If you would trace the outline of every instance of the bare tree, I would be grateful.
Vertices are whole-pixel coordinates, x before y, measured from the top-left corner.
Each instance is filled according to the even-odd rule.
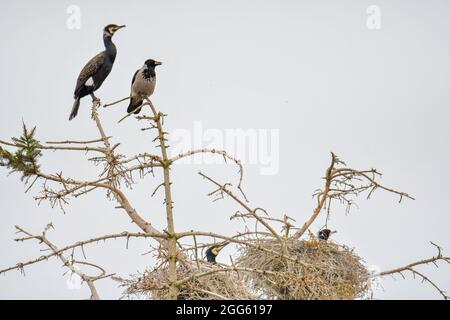
[[[105,191],[106,198],[116,201],[119,209],[123,211],[139,229],[104,235],[58,247],[48,239],[47,234],[54,227],[50,222],[41,233],[33,233],[20,226],[15,226],[20,235],[15,241],[35,240],[47,247],[50,252],[37,258],[0,270],[0,274],[13,270],[24,272],[25,267],[57,257],[69,271],[78,275],[88,286],[91,292],[91,299],[101,299],[95,287],[95,281],[109,278],[119,281],[126,287],[129,294],[150,293],[151,298],[176,299],[284,298],[351,298],[362,297],[370,288],[364,284],[371,278],[403,273],[408,271],[429,283],[447,300],[446,292],[415,268],[419,265],[444,261],[450,264],[450,257],[443,256],[441,247],[435,245],[439,252],[436,256],[377,274],[369,274],[364,267],[357,276],[331,271],[332,263],[338,261],[341,268],[348,269],[348,263],[359,266],[359,258],[345,247],[328,242],[321,242],[310,235],[308,240],[305,234],[320,214],[330,215],[332,204],[336,201],[346,206],[348,211],[355,203],[355,198],[365,192],[367,199],[378,189],[397,195],[400,201],[404,198],[413,199],[410,195],[384,186],[379,181],[381,174],[375,169],[358,170],[349,167],[332,152],[330,165],[325,172],[323,189],[316,190],[317,206],[304,224],[297,226],[294,218],[288,216],[276,217],[263,208],[250,205],[242,187],[243,167],[240,161],[224,150],[206,149],[192,150],[170,157],[167,142],[167,133],[164,129],[165,114],[157,110],[148,98],[142,107],[150,108],[150,115],[141,115],[135,117],[153,137],[158,153],[143,152],[135,155],[123,155],[116,150],[119,145],[105,130],[100,117],[100,111],[131,98],[129,97],[103,105],[98,99],[92,103],[92,118],[100,136],[89,141],[67,140],[42,143],[36,138],[36,127],[31,130],[24,124],[21,136],[10,141],[0,141],[0,164],[10,170],[21,174],[21,178],[27,185],[27,193],[40,180],[42,187],[34,198],[39,202],[48,201],[51,206],[64,210],[70,198],[77,198],[99,189]],[[233,235],[224,235],[202,230],[176,231],[174,222],[171,169],[172,165],[183,158],[190,157],[199,153],[214,154],[235,165],[238,169],[237,183],[221,182],[202,172],[198,174],[215,188],[209,194],[215,200],[230,198],[239,208],[230,218],[243,220],[243,231]],[[155,241],[157,245],[154,250],[159,262],[146,275],[132,279],[124,279],[87,260],[84,251],[84,246],[118,238],[144,238]],[[161,170],[163,179],[153,191],[152,197],[160,190],[164,191],[166,224],[163,228],[157,228],[138,211],[127,196],[127,189],[137,182],[136,176],[143,179],[156,170]],[[43,172],[38,161],[48,151],[81,152],[88,156],[87,161],[99,166],[101,172],[94,180],[84,180],[67,176],[61,172]],[[216,243],[217,239],[225,243],[236,243],[242,250],[242,256],[226,265],[222,264],[211,265],[199,258],[199,250]],[[339,293],[335,287],[326,288],[323,280],[331,277],[344,281],[346,285],[357,289]],[[329,265],[318,264],[314,257],[324,250],[334,253]],[[89,275],[74,268],[76,264],[86,265],[98,271],[96,275]],[[315,274],[317,278],[305,280],[305,268]],[[251,253],[253,262],[249,264],[245,256]],[[293,281],[295,286],[282,285]],[[274,267],[275,260],[283,266]],[[131,113],[122,118],[120,122],[130,117]],[[81,252],[82,258],[75,257]],[[311,255],[311,245],[314,249]]]

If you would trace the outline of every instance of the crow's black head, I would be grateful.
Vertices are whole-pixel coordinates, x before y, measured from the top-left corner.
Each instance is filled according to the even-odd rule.
[[[149,68],[155,68],[157,66],[162,65],[162,62],[157,61],[152,59],[149,59],[145,61],[145,65]]]
[[[228,244],[228,242],[224,242],[224,243],[216,245],[214,245],[207,249],[206,253],[205,254],[207,261],[211,263],[216,263],[216,258],[221,250]]]
[[[318,232],[318,238],[321,240],[328,240],[329,237],[331,233],[331,230],[329,229],[323,229]]]

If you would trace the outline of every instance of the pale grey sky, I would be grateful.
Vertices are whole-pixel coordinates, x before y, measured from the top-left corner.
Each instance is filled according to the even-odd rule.
[[[369,264],[386,270],[435,253],[428,241],[438,243],[450,253],[450,190],[449,147],[450,125],[450,78],[449,1],[419,1],[263,1],[18,1],[3,3],[0,13],[1,42],[0,59],[0,98],[3,110],[0,119],[0,139],[6,139],[19,133],[22,119],[37,128],[40,140],[90,139],[98,136],[89,113],[89,99],[83,99],[78,117],[68,122],[76,78],[83,65],[102,48],[102,29],[107,23],[127,24],[113,37],[119,52],[113,70],[97,94],[104,102],[128,96],[131,77],[148,57],[164,62],[158,70],[158,82],[153,101],[161,111],[170,114],[166,121],[168,131],[193,129],[199,120],[204,129],[227,130],[279,130],[279,171],[274,175],[262,175],[260,165],[246,165],[244,185],[252,205],[266,208],[275,215],[289,214],[300,224],[309,216],[315,204],[310,194],[322,185],[321,178],[329,161],[329,152],[334,151],[352,167],[365,168],[377,167],[384,175],[382,181],[387,185],[408,192],[418,200],[399,203],[397,197],[377,191],[369,202],[360,197],[359,207],[346,216],[343,208],[335,208],[330,227],[338,231],[333,240],[352,247]],[[66,215],[44,203],[39,206],[32,198],[38,188],[27,194],[18,177],[0,169],[1,216],[0,235],[0,269],[40,255],[37,243],[14,243],[14,224],[38,233],[51,220],[57,229],[50,236],[60,246],[85,238],[123,230],[138,231],[126,216],[98,192],[70,202]],[[173,171],[176,230],[200,229],[230,234],[240,230],[240,223],[228,221],[237,208],[228,199],[212,203],[206,194],[213,189],[196,174],[200,169],[222,180],[236,181],[236,169],[230,165],[179,165]],[[15,272],[0,276],[0,298],[55,299],[78,299],[88,297],[88,289],[68,290],[59,261],[51,261],[26,268],[26,278]],[[85,248],[88,258],[123,276],[143,270],[151,263],[151,256],[141,254],[150,249],[144,241],[132,240],[127,251],[123,239]],[[123,153],[151,150],[151,139],[132,118],[117,125],[128,104],[123,104],[102,112],[107,133],[113,135]],[[375,297],[383,299],[440,298],[433,289],[408,275],[407,280],[386,278],[380,282],[384,289],[375,291]],[[135,204],[157,228],[163,229],[165,221],[161,197],[150,199],[150,194],[160,180],[148,178],[128,193]],[[63,172],[71,176],[94,177],[97,172],[81,155],[50,153],[42,158],[43,169]],[[450,267],[443,264],[439,270],[431,266],[420,269],[450,291]],[[78,5],[81,10],[81,30],[69,30],[66,26],[68,5]],[[369,30],[366,25],[368,5],[378,5],[381,10],[381,30]],[[118,298],[121,292],[113,281],[103,280],[97,285],[102,298]],[[236,249],[230,245],[221,257],[223,261]],[[321,227],[322,219],[311,228],[315,232]]]

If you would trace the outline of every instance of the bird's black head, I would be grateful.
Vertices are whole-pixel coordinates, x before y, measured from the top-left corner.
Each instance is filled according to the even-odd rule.
[[[108,24],[110,25],[105,26],[104,31],[104,35],[112,37],[116,31],[120,29],[125,27],[125,25],[124,25]]]
[[[332,233],[330,229],[323,229],[318,232],[318,238],[321,240],[328,240],[329,237],[331,233]]]
[[[216,263],[216,258],[221,250],[229,243],[227,242],[225,242],[223,243],[211,246],[212,247],[208,248],[205,254],[207,261],[211,263]]]
[[[151,68],[150,69],[157,67],[156,66],[162,65],[162,62],[157,61],[152,59],[149,59],[145,61],[145,66],[146,64],[147,68]]]

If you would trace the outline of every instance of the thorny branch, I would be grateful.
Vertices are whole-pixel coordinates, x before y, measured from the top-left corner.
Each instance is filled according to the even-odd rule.
[[[422,279],[422,282],[426,282],[430,284],[433,288],[437,290],[440,295],[446,300],[450,299],[449,298],[445,291],[441,289],[438,285],[425,275],[417,270],[416,267],[423,265],[433,264],[438,268],[437,262],[445,262],[450,264],[450,257],[444,256],[442,253],[442,248],[434,243],[432,241],[431,243],[437,250],[437,254],[427,259],[419,260],[401,267],[389,270],[384,271],[373,275],[373,277],[381,277],[389,275],[397,274],[401,275],[404,280],[405,278],[402,272],[410,272],[414,277],[417,276]]]
[[[263,212],[268,215],[266,211],[261,208],[257,208],[253,209],[248,206],[245,202],[237,197],[233,192],[228,189],[226,184],[222,184],[218,182],[206,175],[199,171],[200,176],[214,184],[218,188],[208,195],[213,195],[219,193],[222,197],[223,193],[225,193],[246,210],[247,213],[245,215],[241,214],[234,215],[233,218],[237,217],[241,217],[250,216],[257,220],[260,223],[279,241],[283,249],[285,254],[287,255],[285,244],[284,240],[282,238],[264,218],[257,214],[258,210]]]
[[[107,136],[104,130],[97,110],[101,105],[99,100],[93,100],[92,117],[100,133],[101,139],[80,140],[48,141],[45,146],[37,142],[33,147],[38,150],[52,150],[94,152],[100,152],[102,156],[88,159],[92,161],[104,164],[104,169],[97,180],[83,181],[65,177],[62,172],[54,174],[46,174],[36,166],[32,173],[36,177],[32,185],[39,179],[43,179],[43,188],[40,195],[34,198],[39,201],[48,200],[53,207],[57,205],[64,211],[63,207],[68,203],[68,196],[78,197],[98,189],[106,190],[109,198],[111,194],[119,203],[121,208],[125,210],[130,217],[145,233],[133,235],[127,232],[127,238],[134,236],[152,237],[157,240],[169,243],[169,259],[173,260],[172,266],[175,271],[177,254],[176,249],[177,235],[174,230],[173,223],[173,202],[171,198],[169,169],[173,162],[199,152],[198,150],[179,155],[170,159],[167,152],[166,133],[162,128],[163,124],[164,114],[158,112],[149,99],[145,104],[151,107],[153,117],[143,117],[145,120],[149,120],[155,124],[151,126],[159,131],[157,137],[162,156],[145,153],[130,157],[126,157],[115,152],[119,144],[111,145],[111,136]],[[122,180],[129,187],[133,182],[131,174],[135,171],[141,171],[141,176],[145,175],[145,170],[149,169],[152,174],[155,167],[163,167],[164,177],[164,182],[160,185],[164,187],[166,198],[166,210],[168,225],[167,231],[162,232],[152,227],[150,223],[144,220],[141,216],[132,206],[120,186]],[[1,271],[4,272],[45,260],[67,250],[87,244],[98,240],[118,237],[114,236],[105,236],[72,245],[55,252]],[[242,181],[242,166],[238,160],[230,156],[224,151],[217,151],[218,154],[235,162],[240,167],[240,184]],[[0,141],[3,145],[22,149],[21,143]],[[129,99],[125,98],[103,106],[107,107]],[[56,191],[49,183],[55,183],[62,188]],[[204,152],[216,153],[216,150],[204,150]],[[103,143],[102,148],[91,144]],[[176,292],[172,296],[176,298]],[[72,146],[74,144],[83,146]],[[176,278],[171,279],[175,282]],[[124,167],[129,164],[133,165]]]
[[[151,101],[147,98],[146,100],[152,110],[153,116],[153,120],[156,124],[157,130],[157,138],[159,141],[159,145],[161,152],[162,158],[164,183],[165,201],[167,224],[167,232],[170,237],[168,240],[169,280],[169,288],[170,299],[177,299],[179,290],[175,283],[177,280],[177,241],[175,231],[173,212],[173,205],[170,176],[170,163],[167,149],[168,147],[166,143],[167,140],[165,136],[166,133],[163,129],[163,123],[164,115],[156,110]]]
[[[81,249],[84,256],[84,246],[112,239],[126,239],[135,238],[154,239],[160,244],[159,248],[155,248],[169,265],[169,278],[165,288],[169,290],[169,298],[176,299],[183,284],[192,280],[223,272],[239,272],[269,274],[269,270],[239,267],[233,263],[206,270],[201,266],[205,263],[198,258],[198,249],[210,246],[211,242],[199,242],[199,238],[217,239],[238,245],[250,247],[287,261],[308,266],[305,262],[289,254],[285,245],[286,240],[300,238],[314,222],[324,209],[329,216],[332,202],[336,200],[346,205],[348,211],[354,203],[354,198],[366,191],[368,199],[377,188],[399,195],[400,201],[405,197],[413,199],[409,194],[385,187],[377,181],[382,176],[376,169],[358,170],[350,168],[333,153],[330,164],[326,171],[324,188],[316,192],[317,205],[310,217],[300,228],[296,227],[295,220],[286,215],[281,218],[272,217],[264,208],[251,208],[241,187],[243,179],[243,167],[240,161],[223,150],[207,149],[197,149],[184,152],[172,157],[168,155],[167,134],[163,128],[166,115],[158,111],[148,98],[141,107],[150,106],[152,116],[140,115],[135,118],[151,122],[149,126],[141,130],[156,130],[156,137],[151,141],[158,143],[160,155],[145,152],[131,156],[122,155],[117,151],[120,143],[112,144],[112,136],[107,136],[97,111],[101,105],[99,100],[93,101],[92,116],[100,135],[99,139],[52,141],[41,144],[34,137],[35,129],[28,132],[24,124],[24,135],[10,142],[0,140],[0,145],[17,149],[17,156],[0,147],[1,156],[14,171],[23,171],[25,178],[34,177],[29,190],[37,180],[43,180],[43,188],[40,195],[34,198],[39,201],[48,200],[52,206],[58,205],[62,208],[68,201],[68,196],[77,197],[99,189],[106,190],[108,196],[117,201],[120,207],[143,232],[123,232],[96,237],[59,248],[53,245],[46,237],[46,232],[53,225],[49,224],[41,235],[34,235],[19,227],[15,227],[26,236],[15,240],[20,241],[35,239],[50,247],[50,253],[5,269],[0,270],[0,274],[13,270],[23,271],[25,267],[57,256],[71,272],[78,274],[89,286],[92,299],[100,298],[93,282],[110,276],[101,267],[82,261],[78,261],[73,258],[74,249]],[[198,173],[217,188],[208,195],[217,196],[216,200],[229,195],[243,210],[235,213],[230,218],[255,219],[255,230],[251,231],[247,229],[234,235],[222,235],[217,233],[204,231],[195,231],[175,232],[170,171],[171,166],[180,159],[202,153],[216,154],[236,164],[239,168],[239,181],[236,187],[242,195],[243,199],[231,191],[232,184],[220,183],[203,173]],[[128,199],[121,186],[129,187],[134,184],[133,173],[138,171],[142,178],[150,172],[153,176],[155,167],[163,170],[163,182],[156,187],[152,195],[160,188],[164,189],[167,229],[160,231],[154,227],[137,212]],[[87,159],[97,164],[103,164],[103,170],[97,178],[84,181],[67,177],[63,173],[49,174],[40,169],[36,159],[45,150],[54,151],[78,151],[86,153],[94,152],[100,155]],[[450,263],[450,258],[442,255],[441,248],[435,245],[439,253],[431,258],[418,261],[399,268],[385,271],[375,275],[381,277],[394,274],[401,274],[407,271],[429,283],[447,300],[447,294],[424,274],[416,270],[416,266],[443,261]],[[177,266],[181,259],[188,258],[189,252],[193,252],[197,271],[186,277],[177,278]],[[267,249],[254,239],[273,238],[280,242],[282,248],[280,252]],[[75,268],[74,264],[84,264],[98,269],[101,275],[89,276]],[[130,99],[130,96],[102,106],[108,107]],[[178,241],[193,238],[193,247]],[[281,224],[281,233],[277,232],[274,224]],[[70,259],[63,255],[72,249]],[[207,292],[221,298],[227,298],[217,293]],[[259,230],[257,225],[262,225],[266,231]],[[119,122],[132,115],[131,113],[122,118]],[[294,235],[290,236],[290,230],[296,230]],[[20,161],[27,161],[26,165],[21,165]],[[53,184],[57,185],[60,189],[54,189]]]
[[[55,246],[47,237],[46,235],[50,228],[54,228],[52,223],[49,223],[45,228],[43,232],[39,235],[34,235],[29,232],[18,226],[14,227],[18,230],[17,233],[25,234],[25,237],[14,239],[17,241],[25,241],[34,239],[39,241],[39,243],[43,243],[53,252],[52,256],[56,256],[62,261],[64,266],[68,268],[73,274],[77,274],[83,281],[87,283],[89,288],[91,292],[91,299],[95,300],[99,300],[100,298],[95,286],[94,282],[98,280],[106,278],[111,276],[114,274],[106,274],[106,271],[101,267],[92,263],[80,261],[75,260],[72,253],[71,257],[67,258],[63,255],[62,251]],[[82,264],[90,266],[100,270],[100,274],[96,276],[90,276],[76,268],[75,267],[76,264]],[[23,268],[26,264],[19,264],[15,267],[18,269],[24,274]],[[2,270],[0,273],[7,272]]]
[[[226,151],[213,149],[203,148],[204,149],[199,149],[193,150],[183,153],[181,153],[174,157],[170,159],[170,163],[173,163],[183,158],[195,155],[196,154],[203,153],[201,154],[208,153],[220,155],[222,156],[225,162],[229,159],[238,165],[239,169],[238,174],[239,172],[239,181],[237,187],[243,196],[245,200],[245,201],[249,202],[242,188],[243,174],[243,167],[241,161],[234,157],[229,155]]]
[[[295,234],[295,238],[300,238],[316,219],[328,202],[327,214],[329,215],[331,208],[332,201],[337,200],[341,203],[346,205],[347,213],[351,206],[355,204],[353,198],[368,190],[367,198],[368,200],[376,189],[381,189],[399,195],[399,202],[405,197],[413,200],[415,199],[406,193],[394,190],[381,185],[376,179],[382,176],[376,169],[364,170],[357,170],[346,167],[346,164],[342,161],[333,153],[331,153],[331,165],[326,169],[325,180],[325,185],[323,190],[318,190],[314,195],[317,199],[317,206],[308,220],[304,224]]]

